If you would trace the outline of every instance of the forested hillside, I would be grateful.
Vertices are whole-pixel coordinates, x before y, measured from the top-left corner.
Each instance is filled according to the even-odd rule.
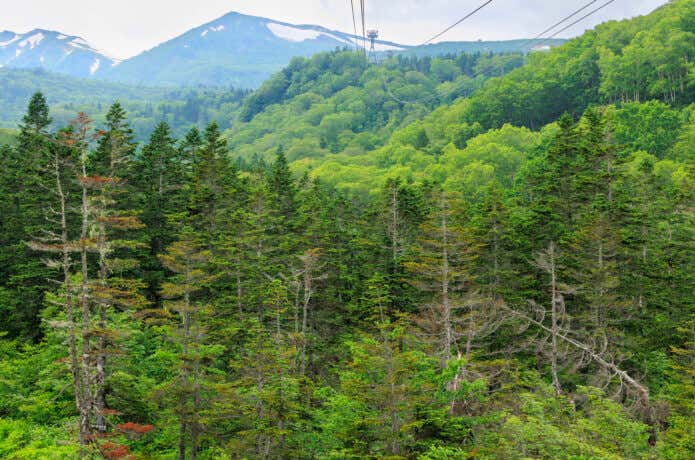
[[[602,25],[548,53],[451,55],[433,59],[397,57],[370,62],[362,55],[344,50],[298,59],[238,104],[237,116],[177,135],[165,120],[152,129],[146,142],[136,143],[129,106],[113,102],[102,121],[77,112],[70,123],[52,124],[53,113],[43,93],[32,95],[13,144],[0,148],[0,457],[18,459],[66,458],[209,459],[646,459],[689,460],[695,457],[695,274],[693,203],[695,152],[695,0],[675,0],[648,16]]]
[[[67,125],[77,112],[86,111],[99,123],[103,123],[109,107],[115,100],[120,101],[130,114],[130,123],[138,140],[146,141],[159,119],[166,121],[177,135],[182,135],[193,126],[203,127],[212,120],[218,120],[225,129],[232,126],[242,102],[248,91],[216,88],[191,88],[179,89],[136,86],[70,77],[49,72],[39,69],[18,69],[0,68],[0,86],[3,90],[0,94],[0,128],[15,128],[22,116],[31,95],[38,90],[44,92],[51,106],[52,120],[51,130]]]
[[[302,158],[322,158],[332,153],[347,151],[353,153],[369,152],[385,144],[395,129],[420,119],[442,102],[473,92],[490,76],[503,74],[523,64],[524,58],[521,54],[473,54],[445,55],[438,58],[398,57],[383,61],[380,65],[369,64],[357,53],[346,51],[318,55],[310,59],[295,59],[287,69],[272,78],[246,99],[240,115],[241,123],[237,123],[227,134],[232,152],[247,161],[255,156],[270,157],[280,144],[286,151],[290,161]],[[403,105],[403,100],[416,102]]]

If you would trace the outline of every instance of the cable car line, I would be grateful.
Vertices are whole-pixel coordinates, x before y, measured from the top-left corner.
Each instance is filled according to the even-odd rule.
[[[366,57],[367,52],[366,45],[366,19],[365,4],[365,0],[360,0],[361,13],[362,25],[362,38],[363,50]]]
[[[522,49],[531,43],[537,40],[547,33],[551,31],[583,11],[592,5],[598,2],[600,0],[593,0],[588,3],[568,16],[556,23],[546,29],[542,32],[537,35],[533,38],[526,41],[520,46]]]
[[[540,44],[546,43],[548,41],[554,38],[561,33],[567,30],[587,18],[598,12],[609,5],[615,2],[617,0],[609,0],[609,1],[588,13],[572,23],[567,26],[556,32],[552,35],[543,40]]]
[[[447,94],[439,94],[436,89],[435,89],[433,94],[416,100],[404,100],[398,97],[393,93],[388,84],[385,73],[382,67],[382,77],[387,94],[397,102],[405,104],[414,104],[424,102],[432,99],[438,96],[447,97],[453,94],[467,82],[462,83],[459,88],[455,88],[447,92]],[[597,8],[596,8],[570,24],[556,32],[539,43],[542,44],[554,38],[558,35],[593,15],[616,1],[617,0],[610,0]],[[582,8],[568,17],[571,18],[596,2],[591,2],[591,3]],[[483,74],[485,72],[477,72],[470,79],[474,79]],[[548,29],[551,30],[566,21],[566,19]],[[541,35],[547,32],[542,32]]]
[[[430,43],[440,37],[460,24],[471,17],[490,4],[494,0],[488,0],[481,5],[473,11],[468,14],[444,30],[418,46],[424,46]]]
[[[435,89],[433,93],[425,97],[414,100],[403,100],[395,95],[390,88],[386,76],[385,71],[382,66],[382,78],[387,94],[397,102],[404,104],[412,104],[424,102],[441,96]],[[452,29],[473,16],[490,4],[494,0],[488,0],[482,4],[455,23],[419,46],[423,46],[440,37]],[[473,77],[474,79],[477,75]]]
[[[355,46],[355,50],[358,51],[357,30],[355,12],[354,0],[350,0],[352,16],[352,20],[354,33],[353,38]]]

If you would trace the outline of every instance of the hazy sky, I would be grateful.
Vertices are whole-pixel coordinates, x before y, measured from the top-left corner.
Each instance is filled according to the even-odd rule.
[[[11,0],[4,0],[3,13],[0,19],[0,30],[26,32],[34,28],[45,28],[83,37],[97,48],[115,57],[123,58],[132,56],[231,11],[261,16],[298,24],[316,24],[348,32],[353,31],[349,0]],[[590,0],[496,0],[481,12],[446,35],[441,40],[483,40],[505,39],[534,36]],[[483,0],[366,0],[368,26],[378,28],[383,39],[406,44],[419,44],[465,15],[481,4]],[[617,0],[598,14],[567,31],[565,37],[577,35],[587,28],[609,19],[619,19],[647,13],[667,0]],[[606,0],[599,0],[594,6],[602,5]]]

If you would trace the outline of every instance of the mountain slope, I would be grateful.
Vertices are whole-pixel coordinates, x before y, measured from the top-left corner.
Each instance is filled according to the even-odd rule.
[[[22,69],[0,68],[0,128],[16,128],[26,111],[27,103],[34,92],[40,91],[44,93],[51,107],[52,129],[66,125],[80,111],[86,112],[98,125],[102,123],[109,106],[115,101],[119,101],[129,114],[131,125],[138,141],[145,140],[158,121],[168,121],[175,135],[180,135],[193,126],[201,127],[211,120],[218,120],[222,128],[229,128],[235,119],[238,108],[246,93],[242,91],[233,91],[210,88],[168,88],[140,87],[90,78],[78,78],[50,72],[43,69]]]
[[[362,68],[348,62],[348,53],[339,53],[331,59],[318,55],[310,60],[300,60],[272,78],[246,100],[241,121],[228,133],[233,153],[247,159],[261,154],[269,158],[280,144],[294,168],[341,189],[379,192],[386,178],[398,176],[408,180],[463,180],[460,174],[445,175],[440,166],[450,158],[453,166],[471,139],[488,130],[500,130],[498,144],[505,148],[488,152],[502,164],[510,158],[506,149],[513,141],[507,139],[506,123],[520,128],[520,133],[542,130],[566,113],[577,116],[592,106],[617,104],[623,121],[612,120],[617,144],[635,145],[639,149],[662,158],[679,135],[678,118],[689,121],[695,99],[695,76],[692,53],[695,48],[695,0],[682,0],[665,5],[647,16],[605,23],[547,53],[531,53],[522,67],[502,72],[494,70],[493,63],[504,65],[503,57],[516,66],[515,55],[480,56],[464,54],[458,57],[414,60],[396,58]],[[470,182],[486,180],[485,166],[479,170],[468,170]],[[419,103],[401,103],[389,96],[384,81],[396,96]],[[488,69],[488,73],[471,80],[471,69]],[[636,113],[648,120],[643,125],[635,124]],[[668,105],[684,111],[677,117]],[[660,101],[653,104],[637,105],[651,99]]]
[[[232,86],[240,88],[255,88],[288,65],[293,57],[308,57],[318,53],[337,49],[362,47],[362,37],[313,25],[298,25],[233,12],[200,26],[123,62],[111,58],[96,50],[80,37],[39,29],[23,34],[0,32],[0,67],[17,68],[42,68],[49,71],[79,77],[91,77],[130,84],[152,86]],[[374,49],[381,55],[392,53],[422,56],[437,56],[441,54],[527,52],[535,45],[525,40],[516,40],[497,42],[448,42],[419,47],[411,47],[377,39]],[[557,40],[550,44],[555,45],[563,41]]]
[[[0,32],[0,67],[25,68],[43,68],[47,70],[77,77],[86,77],[95,75],[98,71],[117,65],[118,61],[108,57],[95,49],[80,37],[66,35],[59,32],[40,29],[35,29],[27,33],[19,34],[8,31]]]
[[[206,85],[248,87],[256,87],[275,72],[281,70],[294,56],[309,56],[319,52],[354,46],[357,38],[351,35],[312,25],[295,25],[263,18],[244,15],[234,12],[191,30],[127,61],[117,67],[98,75],[108,79],[138,84],[183,85]],[[390,42],[378,42],[379,50],[400,50],[405,48]]]

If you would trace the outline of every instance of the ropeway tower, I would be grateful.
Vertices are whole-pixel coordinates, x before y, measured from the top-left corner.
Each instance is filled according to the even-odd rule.
[[[367,31],[367,36],[370,40],[370,45],[371,43],[370,49],[370,53],[376,52],[375,51],[375,42],[378,38],[379,34],[378,30],[374,29],[371,29]]]
[[[367,30],[367,36],[370,41],[370,50],[367,55],[367,59],[372,62],[376,64],[378,63],[378,59],[377,55],[375,51],[375,43],[379,35],[379,31],[375,29]]]

